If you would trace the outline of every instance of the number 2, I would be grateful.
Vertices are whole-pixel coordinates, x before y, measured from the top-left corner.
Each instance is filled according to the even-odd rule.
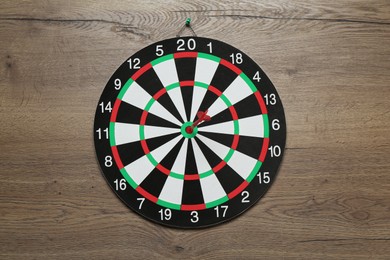
[[[247,198],[249,198],[249,193],[248,191],[244,191],[241,193],[242,199],[242,201],[240,202],[244,203],[248,203],[251,201]]]

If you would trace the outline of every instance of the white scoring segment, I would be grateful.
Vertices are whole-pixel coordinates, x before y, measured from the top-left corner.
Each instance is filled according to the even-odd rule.
[[[207,89],[195,86],[193,91],[193,95],[191,109],[191,113],[189,121],[195,121],[196,119],[196,115],[199,110],[199,108],[204,97],[207,91]]]
[[[183,137],[180,135],[175,138],[171,140],[163,145],[150,152],[150,153],[158,163],[165,157],[180,140]]]
[[[207,114],[211,117],[215,116],[216,115],[222,111],[228,108],[227,104],[225,103],[221,97],[220,97],[216,99],[213,104],[209,107],[208,112]]]
[[[122,101],[123,101],[143,110],[144,110],[148,103],[153,97],[148,93],[136,82],[132,82],[129,88],[123,96]],[[181,122],[177,119],[167,110],[158,102],[154,102],[149,111],[147,111],[161,118],[169,121],[177,125],[181,126]]]
[[[257,115],[255,116],[249,117],[241,119],[238,120],[239,126],[239,135],[242,136],[258,137],[263,138],[264,136],[264,129],[263,116],[261,115]]]
[[[170,176],[168,176],[165,183],[163,188],[160,193],[159,198],[160,199],[167,202],[175,204],[181,204],[182,198],[182,193],[183,185],[184,181],[182,179],[174,178]]]
[[[171,99],[175,105],[178,111],[184,122],[187,122],[188,120],[187,118],[183,100],[182,93],[180,89],[180,87],[177,87],[172,89],[167,92]]]
[[[227,195],[226,194],[223,188],[214,173],[208,176],[200,179],[200,182],[205,203],[212,202],[219,199]],[[197,143],[194,139],[191,139],[197,168],[199,173],[203,173],[212,169]]]
[[[219,64],[218,62],[209,59],[198,57],[196,62],[195,75],[194,80],[200,82],[207,84],[210,84],[211,81]]]
[[[151,97],[138,83],[134,82],[132,82],[132,83],[127,90],[122,98],[122,102],[123,101],[130,104],[143,110],[146,106],[149,101],[150,101]]]
[[[199,57],[198,56],[196,63],[194,82],[201,82],[208,85],[210,84],[217,68],[219,64],[218,62],[211,60]],[[199,88],[195,87],[194,92],[192,103],[191,116],[190,120],[194,120],[197,112],[206,92],[207,91],[195,91]]]
[[[204,178],[201,178],[200,181],[202,192],[205,204],[206,203],[212,202],[214,201],[222,198],[226,196],[226,193],[223,188],[215,174],[212,174]]]
[[[133,181],[138,185],[144,180],[155,167],[149,160],[146,156],[143,156],[126,166],[125,167],[126,172],[127,172]]]
[[[191,141],[193,149],[196,165],[198,172],[199,173],[203,173],[208,171],[211,170],[211,167],[208,162],[200,148],[197,143],[194,139],[191,139]]]
[[[248,156],[236,150],[228,162],[228,165],[244,179],[248,179],[247,178],[250,174],[254,168],[258,160]]]
[[[144,131],[145,139],[153,138],[156,137],[163,136],[175,133],[179,133],[180,131],[180,129],[179,128],[175,128],[161,127],[145,125],[144,127]]]
[[[164,61],[153,66],[153,68],[165,88],[170,85],[179,82],[177,71],[174,59],[170,59],[165,61]],[[173,88],[167,92],[173,102],[178,110],[181,116],[184,121],[187,121],[186,117],[184,104],[183,99],[180,88]]]
[[[199,131],[205,132],[218,133],[234,135],[234,121],[228,121],[226,122],[221,123],[205,126],[199,125],[198,127]]]
[[[198,138],[207,146],[216,154],[223,160],[229,152],[230,148],[213,140],[202,135],[198,133]]]
[[[140,140],[139,129],[139,125],[115,122],[114,125],[115,144],[118,145],[134,142]]]
[[[146,155],[145,155],[124,167],[126,171],[138,186],[152,171],[155,167]],[[151,154],[158,163],[163,159],[182,137],[179,136],[159,147],[151,152]]]
[[[171,169],[172,172],[179,174],[184,175],[185,171],[185,167],[187,154],[188,144],[188,139],[186,138],[183,143],[181,148],[180,148],[179,152]]]
[[[244,179],[246,179],[249,175],[255,166],[258,160],[242,153],[236,150],[235,150],[231,158],[227,163],[228,165]],[[226,155],[230,148],[226,146],[203,136],[199,135],[199,138],[216,154],[222,159],[224,159]]]
[[[175,63],[174,59],[171,59],[164,61],[153,66],[153,68],[161,82],[164,86],[165,87],[174,83],[180,82],[179,81]]]
[[[253,92],[246,82],[243,80],[241,76],[237,76],[236,78],[228,87],[223,93],[224,96],[230,101],[231,105],[233,105],[237,103],[252,94],[253,94]],[[210,106],[208,113],[211,117],[221,112],[227,108],[227,106],[220,97]]]

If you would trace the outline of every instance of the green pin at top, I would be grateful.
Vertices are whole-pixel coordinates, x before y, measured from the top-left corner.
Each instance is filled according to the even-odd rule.
[[[191,22],[191,18],[187,18],[185,22],[185,24],[188,28],[189,27]]]
[[[191,33],[192,31],[193,36],[197,37],[196,36],[196,33],[194,31],[191,26],[191,18],[186,18],[185,23],[181,29],[179,31],[176,36],[179,37],[180,37],[180,36],[185,29],[186,28],[190,29]]]

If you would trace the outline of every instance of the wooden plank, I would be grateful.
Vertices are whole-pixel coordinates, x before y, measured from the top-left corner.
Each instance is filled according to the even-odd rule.
[[[75,1],[1,1],[0,6],[0,193],[0,257],[6,259],[67,258],[150,258],[181,259],[185,258],[348,259],[387,259],[390,254],[390,109],[390,59],[390,4],[385,1],[342,1],[330,3],[317,1],[222,1],[171,1],[131,2],[115,1]],[[94,154],[92,123],[97,101],[109,77],[124,60],[138,50],[155,41],[175,36],[186,17],[191,17],[198,35],[223,40],[244,51],[256,61],[272,79],[282,99],[287,119],[287,149],[277,180],[264,198],[244,215],[229,223],[212,228],[199,230],[181,230],[166,228],[146,221],[125,207],[113,194],[100,173]]]

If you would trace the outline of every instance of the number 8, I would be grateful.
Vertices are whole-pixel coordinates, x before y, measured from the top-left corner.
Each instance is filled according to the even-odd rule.
[[[108,155],[108,156],[105,157],[105,166],[107,167],[111,167],[113,165],[112,158],[112,157]]]

